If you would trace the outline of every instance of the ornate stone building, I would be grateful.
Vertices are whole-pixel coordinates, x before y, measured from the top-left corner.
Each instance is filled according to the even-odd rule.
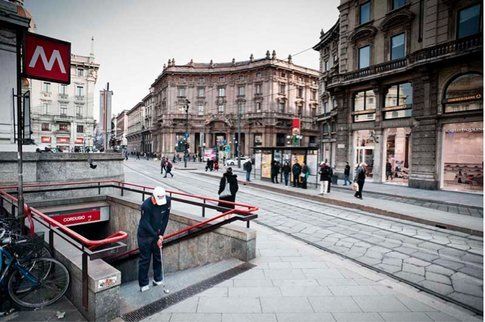
[[[397,183],[425,189],[448,189],[464,191],[481,191],[483,182],[483,81],[482,2],[470,0],[457,1],[441,0],[416,1],[404,0],[341,0],[337,37],[335,27],[323,34],[315,49],[320,51],[322,60],[331,59],[324,53],[334,51],[335,36],[338,42],[338,72],[326,72],[322,69],[321,95],[323,102],[327,95],[336,98],[337,112],[335,116],[336,162],[337,172],[342,173],[346,160],[353,166],[364,160],[369,166],[368,176],[375,182]]]
[[[92,52],[89,56],[71,55],[71,85],[64,85],[52,82],[36,80],[30,80],[32,137],[36,144],[59,148],[63,150],[80,152],[93,147],[94,135],[93,130],[95,122],[93,117],[94,93],[97,75],[100,65],[94,61],[94,56]]]
[[[127,139],[127,149],[129,153],[133,153],[142,152],[142,134],[144,118],[144,113],[143,102],[139,102],[132,108],[126,112],[128,124],[126,139]]]
[[[291,126],[293,118],[301,118],[301,129],[303,137],[300,144],[305,146],[317,144],[318,132],[314,121],[318,105],[317,89],[318,71],[294,65],[289,56],[287,60],[278,59],[274,50],[272,56],[268,50],[265,58],[254,59],[252,54],[248,61],[221,63],[196,63],[192,61],[184,65],[176,65],[174,59],[170,60],[153,84],[154,108],[153,113],[154,123],[153,132],[154,152],[163,155],[173,154],[177,143],[183,136],[188,125],[190,153],[202,153],[203,147],[230,146],[230,155],[234,155],[237,142],[238,125],[240,121],[241,142],[240,151],[242,155],[250,155],[252,146],[283,146],[287,144],[288,137],[291,133]],[[188,102],[189,107],[186,115],[185,108]]]

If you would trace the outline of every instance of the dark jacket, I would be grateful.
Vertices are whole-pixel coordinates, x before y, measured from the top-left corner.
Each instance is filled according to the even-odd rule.
[[[320,172],[319,170],[320,177],[320,181],[329,181],[331,178],[330,168],[326,165],[324,165],[320,167]]]
[[[252,171],[252,165],[251,161],[247,161],[244,165],[243,167],[245,171],[250,172]]]
[[[349,176],[350,174],[350,166],[348,165],[346,165],[344,171],[344,175]]]
[[[232,196],[236,195],[238,188],[237,175],[231,174],[230,174],[226,172],[221,179],[219,188],[218,193],[219,194],[220,194],[224,191],[225,187],[226,181],[228,182],[230,186],[229,186],[231,193]]]
[[[284,166],[283,164],[282,171],[285,174],[289,174],[291,170],[291,168],[289,164],[285,164]]]
[[[160,235],[163,235],[167,226],[171,207],[171,199],[167,195],[167,204],[159,206],[152,203],[151,197],[147,199],[142,203],[141,208],[141,215],[140,219],[137,233],[138,237],[145,238],[156,238]]]
[[[300,174],[302,169],[299,163],[295,163],[292,167],[292,172],[294,175],[298,175]]]
[[[366,170],[362,167],[360,166],[357,168],[355,181],[358,182],[365,182],[366,176]]]

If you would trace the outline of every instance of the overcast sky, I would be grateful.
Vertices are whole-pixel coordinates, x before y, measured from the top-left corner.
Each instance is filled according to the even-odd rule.
[[[109,82],[113,93],[113,114],[125,109],[130,109],[148,93],[149,87],[162,70],[162,65],[174,57],[177,64],[186,64],[192,59],[196,62],[230,62],[234,57],[237,61],[248,60],[251,53],[257,58],[264,57],[266,51],[275,49],[279,58],[286,58],[291,53],[295,64],[318,69],[319,62],[317,52],[311,49],[295,56],[296,54],[313,46],[318,42],[321,29],[328,30],[335,22],[338,16],[337,6],[340,0],[137,0],[25,0],[25,6],[31,13],[37,27],[37,33],[71,42],[73,54],[89,55],[91,35],[95,37],[94,48],[95,59],[100,66],[95,95],[95,116],[97,120],[99,104],[99,91]]]

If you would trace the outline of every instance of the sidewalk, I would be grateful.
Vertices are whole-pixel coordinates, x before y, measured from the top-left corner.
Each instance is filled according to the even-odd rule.
[[[461,321],[479,321],[481,317],[475,316],[464,310],[405,284],[399,283],[385,275],[373,272],[357,264],[314,248],[301,242],[256,224],[252,227],[257,230],[257,258],[251,261],[256,267],[232,278],[149,317],[142,321],[211,321],[215,322],[262,321],[268,322],[297,321]]]
[[[246,185],[305,198],[317,201],[370,212],[439,227],[440,228],[445,228],[475,235],[483,235],[483,219],[478,213],[476,216],[460,214],[459,212],[451,212],[424,206],[425,203],[435,202],[440,205],[440,199],[444,200],[455,194],[463,195],[460,193],[441,191],[432,191],[431,196],[435,199],[420,201],[416,201],[412,195],[418,196],[416,190],[419,190],[420,194],[428,198],[428,191],[403,187],[390,187],[402,193],[398,198],[389,197],[378,192],[378,184],[364,185],[363,200],[358,199],[354,197],[352,191],[343,187],[337,189],[333,186],[330,194],[323,196],[318,194],[319,190],[315,186],[315,184],[309,184],[307,189],[296,188],[292,186],[285,186],[282,184],[274,184],[268,181],[253,178],[249,184],[245,181],[242,171],[234,170],[239,176],[240,182]],[[462,206],[468,208],[470,204],[478,208],[479,201],[483,196],[470,196]],[[211,172],[197,171],[196,173],[202,175],[220,177],[223,173],[215,173]],[[371,193],[366,192],[369,186],[369,190],[374,189]],[[456,201],[461,203],[461,199]]]

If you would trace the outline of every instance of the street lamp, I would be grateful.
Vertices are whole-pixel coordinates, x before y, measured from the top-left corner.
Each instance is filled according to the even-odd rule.
[[[238,109],[238,113],[237,117],[238,125],[237,147],[237,160],[238,168],[241,168],[240,148],[241,136],[241,109],[242,103],[240,103],[237,105]]]
[[[185,140],[184,149],[184,168],[187,168],[188,150],[189,123],[188,118],[188,114],[190,101],[187,99],[186,98],[184,108],[185,112],[186,128],[185,134],[184,136]]]

